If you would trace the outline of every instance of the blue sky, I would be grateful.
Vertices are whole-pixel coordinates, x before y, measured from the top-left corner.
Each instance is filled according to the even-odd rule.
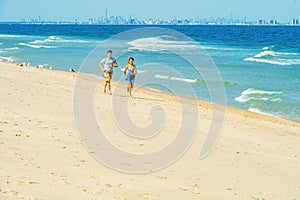
[[[18,21],[24,18],[29,20],[38,16],[45,20],[63,20],[74,21],[74,19],[83,20],[90,18],[97,18],[104,16],[106,7],[111,15],[120,15],[124,17],[131,16],[141,18],[157,18],[168,19],[176,17],[179,18],[188,18],[197,16],[201,18],[218,17],[223,17],[230,18],[231,12],[235,18],[241,18],[245,17],[249,20],[266,19],[277,19],[281,21],[289,21],[293,18],[300,18],[300,0],[178,0],[180,1],[172,0],[101,0],[0,0],[0,21]]]

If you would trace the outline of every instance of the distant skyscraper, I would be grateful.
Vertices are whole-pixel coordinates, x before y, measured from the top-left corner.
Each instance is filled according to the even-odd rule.
[[[265,25],[265,20],[264,20],[261,19],[257,21],[257,24],[260,25]]]
[[[299,20],[297,19],[292,19],[292,25],[299,25]]]
[[[105,12],[105,20],[108,21],[108,9],[106,7]]]
[[[277,21],[275,20],[271,20],[273,19],[269,20],[269,24],[272,25],[276,25],[277,23]]]

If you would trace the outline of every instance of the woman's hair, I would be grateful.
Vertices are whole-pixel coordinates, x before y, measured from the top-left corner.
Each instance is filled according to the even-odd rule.
[[[129,58],[128,56],[128,64],[130,60],[134,61],[134,58],[130,56]]]

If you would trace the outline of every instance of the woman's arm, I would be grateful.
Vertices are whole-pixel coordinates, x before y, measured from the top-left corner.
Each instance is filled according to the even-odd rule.
[[[124,76],[126,76],[126,73],[128,69],[128,65],[127,65],[124,70]]]
[[[134,68],[134,73],[135,75],[138,74],[136,65]]]

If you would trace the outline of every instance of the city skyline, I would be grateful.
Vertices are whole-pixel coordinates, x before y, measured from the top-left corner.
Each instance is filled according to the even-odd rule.
[[[73,20],[83,21],[92,18],[98,19],[105,15],[105,8],[109,9],[108,14],[115,16],[121,16],[127,19],[130,15],[134,18],[143,19],[147,18],[167,20],[171,20],[176,18],[180,19],[211,18],[241,19],[245,18],[250,21],[265,20],[275,19],[282,22],[289,22],[293,18],[297,19],[300,18],[299,9],[300,11],[300,4],[295,0],[288,0],[283,3],[281,0],[265,0],[261,1],[257,0],[248,0],[243,2],[236,0],[200,0],[192,0],[180,1],[175,3],[169,0],[163,1],[156,0],[146,1],[131,0],[125,1],[112,0],[108,2],[101,0],[91,0],[88,2],[81,0],[75,2],[69,0],[61,1],[57,0],[47,1],[40,1],[28,0],[24,1],[12,0],[0,0],[0,21],[20,21],[23,19],[33,19],[39,16],[46,21],[58,20],[65,21],[75,21]]]
[[[86,20],[81,20],[75,19],[72,21],[56,20],[58,21],[49,20],[45,20],[39,16],[35,18],[31,19],[22,19],[19,21],[9,22],[0,22],[1,23],[10,23],[33,24],[67,24],[88,25],[86,24],[93,25],[299,25],[299,21],[298,18],[293,18],[287,22],[278,21],[277,19],[260,19],[256,21],[250,21],[245,17],[241,19],[235,19],[232,13],[230,18],[221,17],[217,18],[210,17],[208,18],[201,18],[197,17],[193,18],[174,18],[169,20],[156,18],[145,18],[141,19],[133,17],[134,16],[124,17],[119,15],[115,16],[110,14],[108,8],[105,8],[104,15],[99,18],[90,18]]]

